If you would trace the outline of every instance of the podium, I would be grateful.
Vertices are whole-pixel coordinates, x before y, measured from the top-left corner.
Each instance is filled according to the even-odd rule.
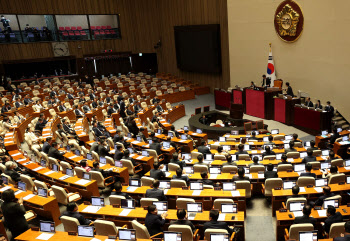
[[[243,119],[244,108],[243,104],[236,104],[232,102],[231,101],[230,112],[230,117],[234,119]]]

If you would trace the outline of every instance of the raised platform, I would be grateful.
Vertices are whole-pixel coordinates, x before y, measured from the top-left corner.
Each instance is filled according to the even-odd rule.
[[[206,133],[207,134],[209,139],[218,139],[218,137],[230,132],[233,130],[239,131],[239,134],[245,134],[244,126],[244,122],[248,122],[251,120],[243,119],[232,119],[229,114],[225,114],[216,110],[206,112],[202,113],[192,116],[189,120],[189,127],[191,131],[196,131],[196,129],[202,129],[204,133]],[[199,121],[203,114],[204,115],[208,118],[208,123],[214,123],[218,120],[222,120],[223,122],[228,121],[232,123],[232,127],[217,127],[213,126],[205,125],[199,122]],[[253,126],[255,126],[255,122],[250,121],[253,122]],[[266,130],[267,129],[267,125],[265,125]]]

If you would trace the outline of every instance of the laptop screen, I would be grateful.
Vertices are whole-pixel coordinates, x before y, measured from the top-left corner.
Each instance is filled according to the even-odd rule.
[[[267,136],[265,137],[263,137],[263,142],[268,142],[269,140]]]
[[[139,179],[129,179],[129,186],[133,186],[140,187],[141,185],[141,183]]]
[[[186,174],[193,174],[194,173],[194,169],[193,166],[185,166],[187,167],[183,167],[183,171],[184,170]]]
[[[41,160],[41,165],[42,167],[46,167],[46,161],[45,160]]]
[[[236,184],[233,182],[224,182],[223,185],[223,191],[231,191],[236,190]]]
[[[184,128],[183,128],[185,131],[190,129],[187,127],[189,126],[184,126]]]
[[[104,198],[102,197],[91,197],[91,205],[96,206],[104,206]]]
[[[223,146],[223,150],[228,151],[232,150],[231,149],[231,146],[227,145],[223,145],[222,148]]]
[[[100,159],[100,163],[102,164],[106,164],[106,158],[101,156]]]
[[[159,201],[157,202],[153,202],[153,205],[155,205],[158,211],[167,211],[168,209],[168,202],[166,201]]]
[[[322,179],[316,179],[315,181],[315,185],[316,187],[320,187],[327,186],[328,184],[328,179],[324,178],[320,178]]]
[[[120,161],[115,161],[115,166],[118,167],[123,167],[122,162]]]
[[[54,164],[52,164],[52,170],[56,172],[60,171],[59,170],[58,165]]]
[[[135,200],[133,199],[121,199],[121,208],[123,208],[134,209],[135,207]]]
[[[182,159],[185,160],[190,160],[191,158],[191,154],[189,153],[182,153]]]
[[[79,150],[75,150],[75,154],[76,156],[80,156],[80,151]]]
[[[170,147],[170,142],[164,141],[163,144],[163,149],[169,149]]]
[[[248,167],[244,167],[245,171],[245,174],[250,174],[250,168]]]
[[[196,129],[196,133],[200,134],[204,133],[202,131],[202,129]]]
[[[9,181],[8,183],[8,178],[4,176],[1,176],[3,183],[4,184],[8,185]]]
[[[297,172],[301,172],[305,171],[305,164],[295,164],[294,167],[294,171]]]
[[[293,181],[287,181],[283,182],[283,189],[285,190],[289,189],[293,189],[291,188],[293,187],[297,184]]]
[[[310,141],[306,141],[305,143],[305,147],[310,147],[311,146]]]
[[[330,163],[326,163],[324,162],[322,163],[321,164],[321,169],[326,169],[330,168]]]
[[[92,160],[92,154],[91,153],[87,153],[87,158],[88,160]]]
[[[231,135],[238,135],[239,133],[240,132],[236,130],[232,130],[231,133]]]
[[[328,135],[328,131],[326,130],[325,130],[321,132],[323,136],[324,135]]]
[[[342,132],[342,128],[337,128],[337,132],[340,133],[338,132]]]
[[[221,142],[226,142],[226,137],[219,137],[218,141]]]
[[[138,142],[142,142],[142,140],[141,136],[137,136],[136,139]]]
[[[43,232],[49,232],[54,233],[55,231],[55,224],[54,222],[46,221],[40,221],[40,231]]]
[[[348,141],[349,139],[349,137],[347,136],[343,136],[342,139],[342,141]]]
[[[166,232],[168,231],[164,232],[164,241],[182,241],[182,233],[180,232]]]
[[[289,144],[284,144],[284,149],[289,149],[290,148]]]
[[[203,190],[203,182],[190,182],[190,190]]]
[[[187,203],[187,212],[202,212],[202,203]]]
[[[132,229],[122,229],[118,230],[118,239],[121,240],[125,240],[136,241],[136,230]]]
[[[162,189],[170,189],[171,188],[170,183],[170,181],[160,181],[159,184],[159,188]]]
[[[66,170],[66,174],[72,177],[74,176],[74,170],[72,169],[67,168]]]
[[[286,135],[285,137],[285,141],[293,140],[291,139],[293,138],[292,135]]]
[[[84,172],[83,175],[83,179],[90,180],[91,180],[91,173],[88,173]]]
[[[305,204],[304,202],[290,202],[289,212],[290,211],[292,212],[297,211],[302,211],[303,208]]]
[[[315,231],[300,231],[299,234],[299,240],[302,241],[318,241],[318,239],[317,235],[318,231],[317,230]]]
[[[307,156],[307,152],[300,152],[300,158],[303,158]]]
[[[134,152],[133,148],[129,148],[131,147],[127,148],[128,149],[130,154],[133,154]]]
[[[281,158],[283,154],[276,154],[276,160],[281,160]]]
[[[329,150],[322,150],[322,156],[329,156]]]
[[[94,228],[93,226],[83,225],[78,225],[78,236],[89,237],[94,237]]]
[[[350,184],[350,176],[346,176],[346,183],[349,184]]]
[[[219,167],[210,167],[209,169],[209,173],[212,174],[221,174],[221,168]]]
[[[244,150],[248,151],[249,149],[250,151],[250,145],[244,145]]]
[[[147,157],[149,157],[149,152],[145,150],[142,150],[141,155]]]
[[[210,240],[215,241],[213,240],[218,241],[229,241],[229,234],[221,233],[210,233]]]
[[[154,143],[153,142],[153,140],[149,139],[148,142],[150,144]]]
[[[40,187],[38,187],[38,196],[45,197],[49,196],[48,195],[48,190],[44,188]]]
[[[336,208],[340,207],[339,206],[339,201],[337,200],[324,200],[323,208],[325,209],[329,207],[327,206],[332,206]]]
[[[67,144],[66,149],[68,152],[71,150],[71,146],[69,145],[68,146]]]
[[[162,134],[162,129],[158,129],[157,132],[157,134]]]
[[[224,213],[237,213],[237,204],[232,204],[222,203],[221,206],[221,212]]]
[[[271,134],[279,134],[279,129],[272,129],[271,132]]]
[[[183,134],[182,136],[181,134],[181,139],[183,140],[187,140],[187,135]]]
[[[18,189],[23,190],[21,191],[26,191],[26,183],[19,181],[18,182]]]
[[[213,155],[211,154],[205,154],[205,160],[213,160]]]

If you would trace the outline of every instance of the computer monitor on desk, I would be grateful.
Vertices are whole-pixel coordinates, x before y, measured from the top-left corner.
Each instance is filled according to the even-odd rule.
[[[180,232],[173,232],[165,231],[164,234],[164,241],[182,241],[182,233]]]
[[[94,237],[94,228],[93,226],[83,225],[78,225],[78,236],[87,237]]]
[[[134,229],[122,229],[118,230],[118,236],[119,240],[132,241],[136,241],[136,230]]]

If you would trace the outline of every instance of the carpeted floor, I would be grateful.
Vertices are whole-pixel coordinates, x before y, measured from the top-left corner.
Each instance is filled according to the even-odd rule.
[[[271,216],[271,208],[263,196],[259,197],[253,197],[247,204],[247,215],[245,225],[246,241],[254,241],[258,240],[263,241],[270,241],[275,240],[275,225],[276,219]],[[209,105],[211,110],[215,109],[214,95],[210,94],[205,94],[207,95],[196,96],[196,99],[186,101],[182,102],[185,106],[186,116],[174,122],[175,128],[180,128],[188,124],[188,120],[195,111],[195,108]],[[300,139],[304,141],[314,139],[315,137],[290,126],[285,125],[275,121],[269,120],[264,120],[264,124],[268,124],[269,130],[273,129],[277,129],[286,134],[298,133]],[[40,217],[30,222],[33,226],[38,226],[40,220],[46,220]],[[244,115],[244,119],[257,120],[260,118]],[[64,231],[63,225],[61,224],[56,227],[56,231]],[[27,144],[22,144],[23,150],[28,150]],[[65,206],[60,206],[61,213],[65,210]],[[109,199],[104,195],[106,199],[106,204],[109,204]],[[224,113],[228,113],[228,111],[223,111]]]

